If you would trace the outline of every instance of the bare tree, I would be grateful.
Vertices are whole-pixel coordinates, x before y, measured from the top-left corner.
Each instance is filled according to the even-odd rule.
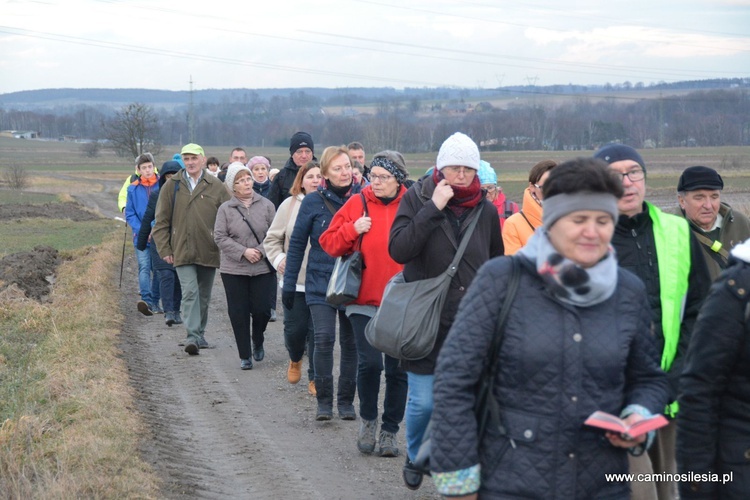
[[[10,188],[18,190],[26,189],[29,183],[29,174],[25,167],[14,163],[12,165],[6,168],[2,179],[7,183]]]
[[[103,123],[105,136],[109,141],[111,146],[119,156],[130,156],[134,158],[147,151],[156,155],[161,152],[160,132],[159,121],[151,107],[140,103],[131,103],[116,113],[114,118]]]
[[[82,144],[81,149],[83,155],[89,158],[95,158],[99,156],[101,149],[101,143],[96,140],[88,142]]]

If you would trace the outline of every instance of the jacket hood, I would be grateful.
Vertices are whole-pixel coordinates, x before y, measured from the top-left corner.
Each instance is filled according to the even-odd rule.
[[[162,165],[160,174],[159,183],[160,189],[167,180],[166,174],[172,173],[173,174],[179,171],[182,167],[178,162],[174,161],[167,161]]]

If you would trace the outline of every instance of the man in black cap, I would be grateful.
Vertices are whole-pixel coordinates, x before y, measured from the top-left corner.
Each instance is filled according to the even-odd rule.
[[[638,152],[630,146],[619,144],[608,144],[595,152],[594,156],[609,163],[611,170],[621,177],[625,195],[618,201],[619,217],[611,243],[616,250],[619,265],[639,276],[645,284],[651,308],[656,345],[661,357],[661,366],[667,374],[671,392],[670,401],[664,412],[669,418],[674,418],[678,410],[676,401],[679,377],[682,371],[690,335],[701,304],[707,293],[710,279],[701,248],[685,220],[677,216],[665,213],[645,200],[646,190],[646,169],[644,160]],[[671,421],[668,426],[658,430],[656,440],[648,453],[630,459],[630,473],[676,473],[675,448],[675,424]],[[667,480],[658,482],[631,482],[632,497],[642,499],[658,498],[662,500],[676,498],[676,482]],[[621,417],[641,410],[635,408],[625,408]]]
[[[713,169],[703,166],[692,166],[685,169],[679,179],[677,189],[679,203],[682,213],[689,222],[691,229],[701,245],[712,281],[727,267],[729,252],[734,246],[750,238],[750,221],[743,213],[734,212],[728,204],[721,202],[721,192],[724,186],[722,177]]]
[[[305,132],[296,132],[292,137],[290,141],[290,156],[283,168],[274,178],[269,190],[268,199],[274,203],[276,210],[284,200],[290,196],[289,192],[299,169],[311,160],[315,159],[314,154],[314,145],[311,135]]]

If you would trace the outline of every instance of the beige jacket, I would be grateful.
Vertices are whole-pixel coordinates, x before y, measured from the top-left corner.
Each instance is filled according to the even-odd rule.
[[[295,197],[289,197],[282,202],[263,242],[268,259],[276,269],[286,258],[289,242],[297,217],[301,203],[304,198],[305,194],[299,194]],[[306,270],[310,245],[308,241],[296,285],[296,292],[305,292],[305,282]],[[280,286],[283,281],[283,274],[280,273]]]
[[[263,241],[275,214],[274,206],[270,201],[254,192],[250,206],[246,208],[238,198],[233,197],[219,207],[214,228],[214,239],[220,251],[220,273],[248,276],[254,276],[266,274],[272,271],[265,258],[266,254],[263,245]],[[253,264],[243,257],[246,248],[253,248],[260,251],[264,258]]]

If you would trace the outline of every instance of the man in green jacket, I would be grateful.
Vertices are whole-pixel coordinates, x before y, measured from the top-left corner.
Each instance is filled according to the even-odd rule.
[[[655,343],[661,354],[661,367],[667,374],[671,392],[670,403],[663,412],[673,419],[677,410],[677,388],[690,335],[701,304],[707,293],[710,279],[700,247],[684,219],[664,212],[646,201],[646,165],[640,154],[630,146],[619,144],[608,144],[597,151],[594,156],[609,163],[611,170],[623,180],[624,195],[618,202],[619,217],[612,240],[620,266],[636,274],[645,283],[652,314]],[[630,458],[630,473],[676,473],[675,448],[675,425],[673,420],[668,426],[658,430],[655,442],[647,454]],[[657,482],[631,482],[632,498],[670,500],[676,498],[676,482],[664,480]]]
[[[727,267],[729,252],[734,246],[750,238],[750,221],[743,213],[736,212],[726,203],[721,202],[721,192],[724,186],[723,180],[716,170],[703,166],[691,166],[684,170],[678,181],[678,201],[683,215],[688,221],[691,229],[701,245],[712,281]]]
[[[208,310],[216,269],[220,264],[219,250],[214,241],[213,232],[218,207],[230,198],[224,184],[205,170],[206,159],[202,147],[196,144],[186,144],[180,153],[186,167],[172,176],[162,187],[156,209],[155,225],[152,231],[152,237],[161,258],[175,267],[182,289],[182,308],[187,334],[184,351],[191,355],[199,355],[199,349],[209,347],[205,337],[205,329],[208,317]]]

